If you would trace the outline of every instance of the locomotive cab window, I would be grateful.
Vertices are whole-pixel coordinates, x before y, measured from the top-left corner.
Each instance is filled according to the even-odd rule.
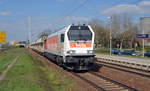
[[[64,34],[61,34],[61,42],[64,42]]]
[[[68,36],[69,40],[73,41],[80,40],[91,41],[92,39],[92,33],[88,27],[85,28],[83,27],[82,26],[80,30],[77,26],[77,29],[76,27],[71,29],[68,31]]]

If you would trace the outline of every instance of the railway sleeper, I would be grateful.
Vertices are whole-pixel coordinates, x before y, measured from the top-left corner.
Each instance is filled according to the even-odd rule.
[[[117,88],[119,89],[110,89],[110,91],[129,91],[131,90],[125,89],[121,89]]]
[[[119,87],[108,87],[108,89],[112,90],[110,91],[115,90],[116,91],[117,90],[121,90],[122,88],[122,90],[126,88],[121,87],[123,88]]]
[[[118,88],[120,86],[116,85],[112,85],[108,86],[105,87],[109,88]]]
[[[118,90],[119,91],[131,91],[127,89],[122,89],[124,90]],[[116,90],[116,91],[117,91],[117,90]]]
[[[150,66],[147,66],[147,70],[150,71]]]
[[[117,84],[112,83],[108,82],[110,83],[105,83],[106,86],[113,86]]]

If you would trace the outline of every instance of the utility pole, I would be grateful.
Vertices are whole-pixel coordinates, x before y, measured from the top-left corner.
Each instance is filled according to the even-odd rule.
[[[140,18],[140,28],[142,32],[142,34],[144,34],[143,23],[143,18]],[[144,49],[145,44],[144,46],[145,42],[144,44],[144,37],[142,40],[143,50],[143,54],[142,52],[144,58],[144,51],[145,47]]]
[[[29,44],[30,44],[32,40],[31,35],[31,21],[32,21],[31,17],[32,16],[28,17],[28,24],[29,36],[28,35],[29,39]]]
[[[111,21],[111,17],[110,20],[110,54],[111,56],[112,46],[112,30]]]
[[[111,54],[112,48],[112,24],[111,26],[112,21],[112,17],[107,17],[109,20],[109,24],[110,22],[109,26],[110,30],[110,34],[109,38],[110,42],[110,56],[112,53]]]

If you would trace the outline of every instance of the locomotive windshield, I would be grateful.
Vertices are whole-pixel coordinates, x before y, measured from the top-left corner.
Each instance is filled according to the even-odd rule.
[[[71,26],[70,30],[68,32],[68,36],[69,40],[76,40],[74,41],[79,40],[83,40],[87,41],[88,40],[92,40],[92,33],[89,29],[88,26]]]

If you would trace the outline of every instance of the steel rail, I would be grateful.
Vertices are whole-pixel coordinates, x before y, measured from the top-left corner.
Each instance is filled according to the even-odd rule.
[[[150,78],[150,71],[141,70],[139,69],[133,68],[126,66],[115,64],[104,62],[100,62],[96,63],[100,66],[102,66],[100,65],[105,66],[110,68],[119,70],[130,73],[138,75],[144,77],[142,76],[149,78]]]
[[[93,86],[97,89],[101,91],[109,91],[103,87],[103,86],[95,84],[96,83],[92,81],[84,77],[83,77],[76,73],[71,72],[72,74],[86,82]]]
[[[129,91],[139,91],[139,90],[135,88],[122,83],[114,80],[110,78],[104,76],[96,73],[94,72],[89,72],[92,74],[96,76],[104,79],[108,81],[118,85],[127,89],[129,89]]]

